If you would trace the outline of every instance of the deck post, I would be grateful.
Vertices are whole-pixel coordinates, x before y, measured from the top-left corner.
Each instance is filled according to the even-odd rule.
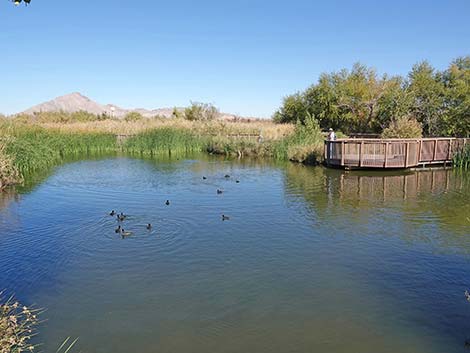
[[[345,157],[344,159],[345,151],[345,141],[341,141],[341,166],[344,166],[344,161]]]
[[[434,146],[433,157],[432,161],[433,163],[436,159],[437,149],[438,141],[436,138],[434,141]]]
[[[324,157],[327,165],[329,165],[329,159],[328,154],[329,146],[327,141],[324,141]]]
[[[362,140],[361,143],[359,147],[359,167],[363,166],[362,165],[363,153],[363,149],[364,143]]]
[[[422,139],[419,140],[418,152],[418,156],[417,160],[418,158],[417,163],[419,164],[421,160],[422,143]]]
[[[406,168],[408,167],[408,163],[409,149],[409,142],[406,142],[405,152],[405,156],[404,167]]]
[[[452,156],[452,139],[449,139],[448,154],[448,155],[447,159],[450,160],[451,160]]]
[[[388,147],[389,143],[387,142],[384,143],[385,147],[384,162],[384,168],[387,168],[388,152]]]

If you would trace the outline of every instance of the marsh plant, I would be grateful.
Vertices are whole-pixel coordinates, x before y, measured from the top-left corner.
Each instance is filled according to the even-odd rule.
[[[0,292],[0,353],[12,353],[31,352],[36,350],[36,346],[32,343],[32,338],[36,335],[39,322],[38,316],[40,310],[31,308],[21,305],[18,301],[11,297],[6,300],[2,297]]]
[[[453,163],[455,167],[463,170],[469,170],[470,168],[470,145],[466,145],[465,147],[460,150],[455,154],[453,159]]]

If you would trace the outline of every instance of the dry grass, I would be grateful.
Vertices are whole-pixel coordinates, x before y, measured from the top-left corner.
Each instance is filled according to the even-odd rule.
[[[294,132],[294,125],[290,124],[276,124],[271,121],[235,122],[218,120],[214,121],[189,121],[184,119],[155,118],[151,119],[143,119],[136,121],[112,120],[111,119],[99,121],[71,122],[66,123],[31,121],[26,123],[50,129],[58,130],[64,132],[99,132],[130,135],[136,134],[147,130],[165,128],[186,129],[191,131],[196,134],[203,135],[223,136],[241,134],[261,134],[264,139],[273,140],[278,140],[284,137],[288,136]]]
[[[39,311],[23,306],[17,301],[12,298],[10,298],[3,303],[0,302],[0,353],[29,352],[35,351],[35,347],[31,342],[32,337],[36,336],[37,325],[39,324],[38,315]]]

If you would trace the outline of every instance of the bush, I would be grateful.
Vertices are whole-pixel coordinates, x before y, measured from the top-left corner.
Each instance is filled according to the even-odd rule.
[[[199,103],[191,102],[191,106],[186,108],[184,111],[184,118],[191,121],[208,121],[215,120],[219,115],[219,111],[216,107],[211,104],[207,103]]]
[[[134,111],[126,114],[124,118],[124,121],[129,122],[134,122],[139,121],[144,119],[144,117],[139,113]]]
[[[387,128],[385,128],[382,134],[382,138],[421,138],[423,129],[421,124],[413,117],[409,115],[405,115],[397,119],[394,119]]]

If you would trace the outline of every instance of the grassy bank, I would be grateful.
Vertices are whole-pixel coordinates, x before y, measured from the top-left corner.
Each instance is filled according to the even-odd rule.
[[[78,113],[79,120],[75,115],[69,115],[59,114],[32,116],[21,116],[14,119],[0,119],[0,179],[2,187],[21,182],[22,175],[50,168],[63,162],[66,157],[118,152],[133,155],[156,155],[160,154],[183,155],[187,153],[202,152],[242,157],[249,156],[310,163],[318,161],[322,153],[323,138],[317,123],[312,119],[303,124],[275,124],[270,121],[190,121],[180,118],[143,118],[132,121],[111,119],[98,116],[93,120],[88,114],[85,119]],[[123,139],[119,141],[115,135],[123,135]]]

